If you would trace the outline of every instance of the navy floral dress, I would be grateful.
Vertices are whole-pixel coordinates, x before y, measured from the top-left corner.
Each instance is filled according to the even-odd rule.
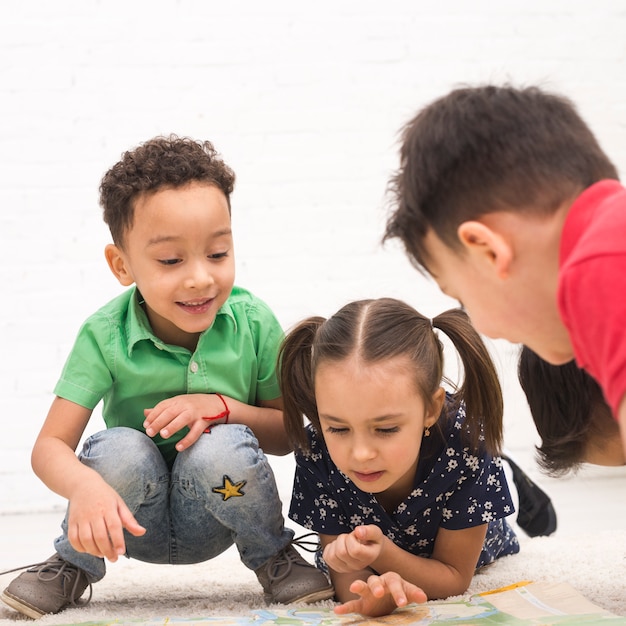
[[[483,548],[476,565],[477,569],[502,556],[519,552],[519,544],[515,534],[504,518],[512,513],[514,509],[500,458],[471,452],[464,444],[461,437],[465,415],[464,405],[439,418],[438,429],[431,429],[431,436],[423,438],[413,491],[391,514],[387,513],[373,494],[361,491],[333,464],[323,439],[310,424],[307,428],[311,452],[296,452],[297,464],[289,516],[295,523],[321,534],[334,535],[351,532],[357,525],[376,524],[390,540],[408,552],[421,557],[431,557],[438,529],[458,530],[488,523],[488,529]],[[326,569],[319,551],[317,557],[318,566]]]

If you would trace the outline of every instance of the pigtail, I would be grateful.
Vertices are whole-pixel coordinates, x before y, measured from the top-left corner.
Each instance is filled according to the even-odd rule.
[[[478,332],[474,329],[466,313],[460,309],[453,309],[436,316],[432,322],[434,327],[439,329],[449,337],[461,358],[464,370],[464,382],[454,395],[457,402],[464,401],[466,414],[466,433],[474,450],[480,447],[480,438],[484,436],[484,446],[489,453],[498,454],[501,449],[503,434],[503,401],[501,388],[497,372],[487,349]]]
[[[314,392],[314,383],[312,373],[312,345],[317,331],[325,319],[321,317],[311,317],[299,323],[287,334],[280,348],[278,357],[279,365],[281,391],[283,400],[283,419],[288,438],[294,448],[308,451],[309,445],[304,426],[304,419],[305,415],[315,425],[320,426]]]

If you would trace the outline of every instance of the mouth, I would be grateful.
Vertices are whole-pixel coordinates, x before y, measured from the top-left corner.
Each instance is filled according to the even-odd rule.
[[[177,301],[177,306],[186,312],[193,314],[201,314],[205,313],[210,309],[213,302],[216,298],[206,298],[202,299],[198,299],[186,301]]]
[[[374,482],[380,479],[383,475],[385,471],[367,472],[359,472],[355,471],[354,476],[361,482],[369,483]]]

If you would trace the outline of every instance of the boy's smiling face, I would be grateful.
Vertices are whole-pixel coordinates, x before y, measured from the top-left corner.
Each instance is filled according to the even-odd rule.
[[[165,342],[194,349],[200,333],[211,326],[219,309],[229,297],[233,286],[235,273],[233,240],[228,202],[223,192],[214,185],[194,182],[179,188],[165,188],[136,199],[133,224],[124,237],[123,249],[111,244],[104,251],[112,271],[123,285],[136,284],[145,301],[145,308],[154,333]]]

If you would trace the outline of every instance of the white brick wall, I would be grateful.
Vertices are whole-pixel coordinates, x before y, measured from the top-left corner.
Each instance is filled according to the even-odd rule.
[[[378,246],[384,220],[384,192],[389,172],[395,167],[397,131],[418,107],[460,83],[510,80],[517,83],[539,83],[572,96],[623,174],[626,167],[626,14],[622,0],[539,0],[491,1],[325,0],[306,4],[280,0],[224,2],[204,0],[33,0],[5,3],[0,21],[0,241],[5,263],[0,264],[2,356],[0,363],[1,398],[0,511],[35,510],[61,504],[31,473],[28,453],[52,398],[51,392],[80,322],[121,289],[105,267],[102,250],[109,238],[96,201],[100,176],[128,148],[155,135],[172,132],[212,140],[238,174],[233,210],[238,258],[238,281],[269,301],[286,328],[306,314],[329,314],[350,298],[389,295],[402,296],[429,316],[453,304],[410,268],[398,250]],[[512,446],[531,446],[535,436],[514,376],[515,352],[500,341],[494,345],[507,393],[507,439]]]

